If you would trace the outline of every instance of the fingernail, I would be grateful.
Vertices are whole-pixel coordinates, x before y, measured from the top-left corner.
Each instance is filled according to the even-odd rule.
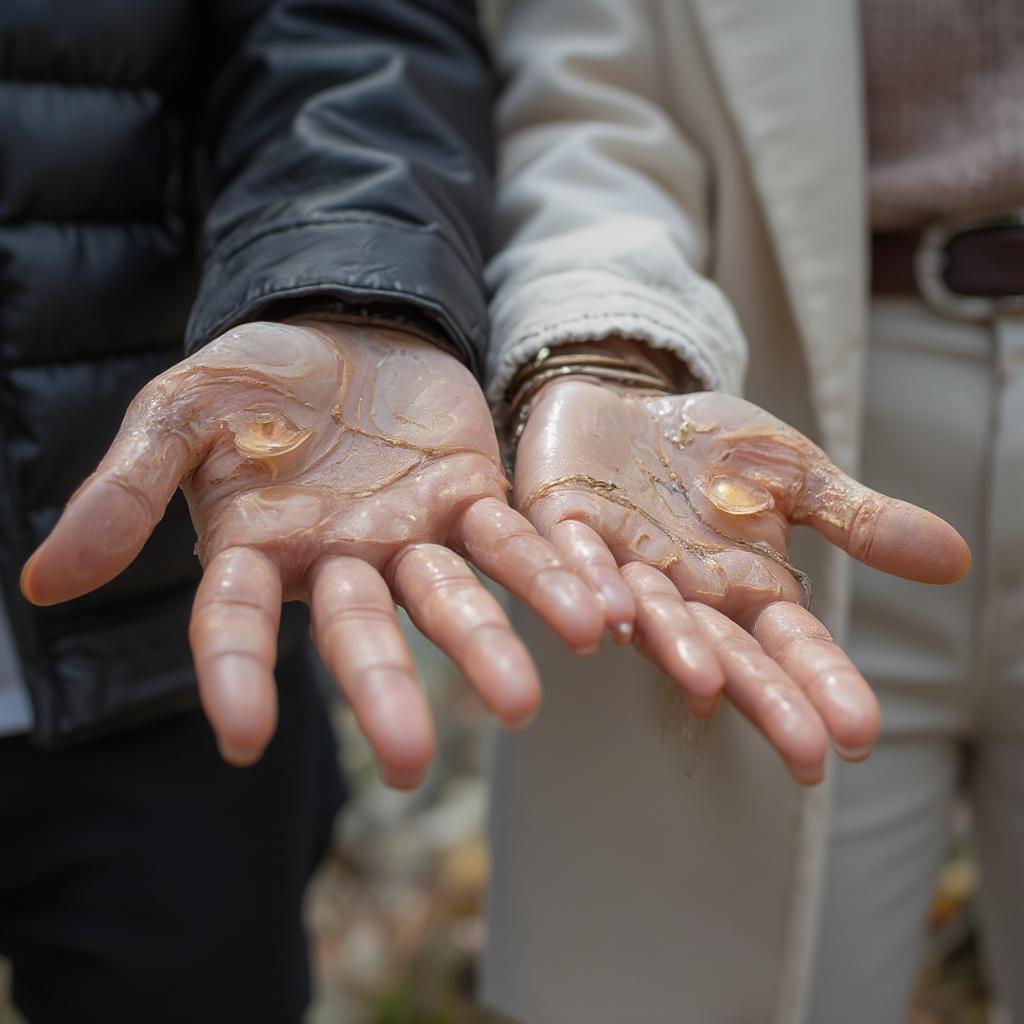
[[[703,698],[691,696],[686,697],[687,706],[691,714],[695,717],[704,719],[711,718],[717,709],[720,701],[720,694],[710,698]]]
[[[720,678],[721,674],[717,661],[706,649],[685,638],[679,638],[675,644],[676,656],[689,673],[713,681]]]
[[[223,759],[234,767],[248,767],[260,759],[263,752],[236,746],[225,741],[218,740],[218,748]]]
[[[562,608],[568,611],[575,611],[578,607],[580,596],[579,586],[586,586],[574,576],[567,579],[562,578],[554,581],[548,586],[548,597]]]
[[[515,731],[526,729],[538,714],[542,703],[542,693],[539,680],[532,668],[528,674],[522,673],[507,679],[503,697],[503,712],[499,717],[507,727]]]
[[[591,656],[597,653],[600,649],[600,643],[599,642],[587,646],[575,648],[575,653],[581,656]]]
[[[526,730],[533,722],[539,712],[539,707],[522,717],[515,720],[509,720],[502,723],[504,727],[509,731],[518,732]]]
[[[815,785],[819,783],[823,780],[825,772],[823,765],[805,766],[799,766],[791,764],[788,766],[791,773],[800,784],[805,785]]]
[[[509,730],[518,731],[526,729],[532,722],[540,710],[541,703],[539,687],[535,679],[518,686],[519,694],[514,693],[514,689],[506,688],[504,705],[504,709],[497,716],[503,725]]]
[[[633,627],[631,623],[627,622],[614,623],[610,628],[613,638],[617,644],[624,645],[631,643],[633,636]]]
[[[675,649],[677,658],[682,662],[685,667],[692,671],[699,671],[702,666],[699,659],[695,655],[692,645],[688,639],[679,638],[675,642]]]
[[[422,782],[423,774],[420,772],[411,773],[381,768],[381,775],[383,782],[388,786],[395,789],[406,791],[414,789]]]
[[[65,503],[65,509],[71,506],[84,492],[94,481],[96,474],[94,473],[87,478],[74,490]]]
[[[30,581],[31,570],[36,558],[35,552],[25,563],[20,573],[19,586],[22,594],[30,601],[32,601],[32,597]]]
[[[873,748],[873,744],[869,744],[855,747],[848,747],[835,743],[834,746],[838,755],[845,760],[855,762],[863,761],[868,757]]]

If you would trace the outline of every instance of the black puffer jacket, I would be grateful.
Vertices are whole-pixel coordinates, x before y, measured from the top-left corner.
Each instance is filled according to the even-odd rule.
[[[0,578],[35,706],[38,741],[53,744],[125,725],[195,700],[185,629],[198,570],[192,528],[180,495],[134,566],[106,588],[67,605],[36,611],[18,595],[19,567],[53,525],[63,504],[105,450],[131,397],[149,378],[229,326],[331,298],[375,318],[412,322],[477,367],[486,332],[481,271],[489,204],[491,82],[471,0],[3,0],[0,12]]]

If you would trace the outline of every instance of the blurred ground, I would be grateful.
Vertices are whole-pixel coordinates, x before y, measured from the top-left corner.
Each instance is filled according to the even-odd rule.
[[[309,906],[321,990],[309,1024],[503,1024],[473,1008],[474,960],[484,938],[480,912],[487,867],[481,834],[486,798],[480,773],[486,757],[486,733],[480,710],[444,659],[420,647],[416,652],[434,707],[449,709],[436,765],[426,791],[409,797],[388,792],[377,780],[367,750],[344,710],[336,712],[356,797],[341,821],[338,846],[314,885]],[[960,808],[953,821],[956,834],[948,863],[938,883],[929,924],[929,947],[910,1024],[1009,1024],[991,1010],[981,967],[974,923],[977,876],[970,844],[968,814]]]
[[[480,911],[488,864],[481,834],[485,810],[483,775],[487,738],[477,702],[457,678],[449,663],[417,640],[417,659],[434,707],[446,709],[439,719],[438,757],[427,786],[413,795],[399,795],[380,785],[369,753],[344,708],[335,709],[354,797],[338,826],[335,847],[309,892],[308,909],[318,993],[307,1024],[504,1024],[498,1018],[481,1013],[473,1006],[474,964],[483,939]],[[929,935],[929,951],[910,1024],[1010,1024],[989,1008],[974,926],[977,879],[970,846],[967,814],[962,810],[955,816],[956,838],[933,903]],[[6,975],[0,960],[0,1024],[24,1024],[6,1001]]]
[[[480,910],[487,869],[483,839],[486,793],[483,779],[487,737],[480,706],[448,661],[410,631],[418,668],[433,707],[445,709],[437,718],[438,749],[427,784],[414,794],[400,794],[381,785],[371,755],[350,714],[340,705],[334,709],[353,798],[339,820],[336,846],[310,890],[308,908],[319,993],[308,1024],[497,1024],[496,1019],[481,1014],[473,1008],[474,964],[483,939]]]

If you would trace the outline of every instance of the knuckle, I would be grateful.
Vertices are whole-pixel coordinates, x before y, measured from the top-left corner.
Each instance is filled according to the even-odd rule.
[[[795,706],[804,702],[799,690],[793,684],[779,680],[774,680],[763,685],[758,691],[757,702],[760,715],[766,718],[772,718],[784,714],[788,718]],[[823,748],[827,745],[827,739],[822,733],[821,744]]]
[[[357,604],[348,604],[333,608],[324,617],[316,617],[316,627],[318,632],[325,635],[335,630],[356,626],[365,628],[378,627],[391,627],[394,622],[394,607],[368,603]]]
[[[165,374],[161,374],[146,383],[135,395],[128,407],[128,413],[144,413],[154,406],[163,406],[173,391],[173,381]]]
[[[562,561],[556,550],[530,529],[519,527],[515,527],[495,538],[492,549],[494,558],[499,559],[503,557],[503,552],[510,548],[527,548],[534,549],[529,553],[535,558],[539,556],[545,563],[561,565]],[[511,557],[520,557],[525,553],[521,552],[511,552]]]
[[[115,471],[106,474],[103,478],[107,483],[117,489],[139,508],[147,522],[154,523],[161,518],[164,509],[155,507],[152,495],[144,488],[139,487],[126,477]]]
[[[478,622],[471,626],[465,635],[464,642],[464,649],[468,650],[477,647],[489,648],[498,637],[502,637],[512,633],[508,623],[497,618]]]
[[[453,595],[468,592],[475,592],[477,588],[477,582],[475,577],[461,574],[456,575],[442,574],[433,575],[421,581],[418,587],[416,596],[423,600],[429,601],[434,600],[446,601]]]
[[[409,666],[389,658],[345,672],[345,689],[350,699],[357,702],[365,699],[374,690],[378,691],[386,686],[403,688],[409,685],[413,686]]]
[[[748,660],[753,656],[761,653],[760,648],[754,640],[750,637],[737,634],[730,634],[719,639],[713,644],[719,655],[727,660]]]
[[[234,627],[255,625],[261,627],[277,629],[277,616],[262,604],[235,596],[228,596],[196,604],[190,622],[190,631],[194,630],[198,633],[215,632]]]
[[[401,594],[403,603],[410,611],[422,616],[433,619],[456,614],[460,608],[476,601],[480,589],[475,577],[451,576],[437,576],[419,582],[413,587],[405,589]]]
[[[598,502],[589,496],[577,496],[571,507],[563,511],[561,522],[578,530],[580,526],[600,534],[603,524],[602,510]]]
[[[264,668],[267,664],[267,652],[241,646],[229,644],[209,652],[204,659],[208,667],[212,667],[218,662],[227,658],[240,659],[251,662],[260,669]]]
[[[810,612],[786,599],[780,599],[762,606],[758,611],[751,632],[759,638],[770,639],[777,636],[787,635],[831,642],[832,636],[824,625]]]
[[[550,579],[557,578],[563,581],[567,580],[578,581],[578,577],[566,568],[564,564],[559,561],[554,561],[549,564],[533,567],[528,574],[530,591],[534,593],[544,588]]]
[[[687,618],[683,599],[676,593],[669,593],[668,592],[650,592],[640,595],[639,608],[642,614],[665,621],[676,623]]]
[[[822,643],[828,643],[820,639],[798,634],[790,634],[782,637],[773,647],[773,657],[780,665],[784,665],[799,661],[808,649]]]
[[[878,503],[871,499],[864,499],[856,509],[851,520],[848,533],[848,546],[850,555],[859,561],[867,563],[870,559],[875,540],[881,509]]]
[[[678,591],[674,584],[659,570],[643,561],[630,561],[621,567],[620,571],[622,575],[639,596],[645,596],[651,594],[678,595]]]
[[[382,574],[386,580],[397,584],[408,578],[409,574],[429,562],[439,549],[437,545],[426,543],[410,543],[398,549],[388,560],[383,567]]]

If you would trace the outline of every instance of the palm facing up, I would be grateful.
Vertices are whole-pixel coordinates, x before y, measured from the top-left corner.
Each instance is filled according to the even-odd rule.
[[[151,382],[134,401],[110,450],[25,569],[22,589],[36,603],[52,603],[79,595],[112,578],[133,561],[180,482],[190,505],[205,573],[195,601],[190,636],[204,706],[228,759],[242,764],[257,758],[275,729],[276,697],[272,673],[281,600],[296,598],[311,602],[315,642],[346,693],[391,782],[405,787],[420,780],[433,748],[430,718],[398,627],[392,597],[404,605],[421,630],[455,659],[497,718],[512,726],[527,720],[539,701],[539,683],[529,657],[496,602],[482,587],[456,549],[533,606],[575,648],[593,647],[603,623],[596,600],[522,517],[508,509],[493,429],[479,386],[458,362],[437,348],[399,332],[312,321],[299,325],[251,324],[235,329]]]
[[[514,502],[604,597],[608,625],[625,641],[635,628],[637,645],[680,685],[694,714],[710,714],[721,691],[766,734],[801,782],[820,779],[829,736],[844,757],[864,758],[878,734],[878,707],[869,686],[806,608],[807,582],[786,560],[790,524],[808,524],[857,558],[882,571],[929,583],[955,582],[970,565],[966,545],[951,527],[927,511],[869,490],[840,472],[812,442],[754,405],[718,392],[648,398],[577,380],[549,384],[534,407],[518,449]]]

